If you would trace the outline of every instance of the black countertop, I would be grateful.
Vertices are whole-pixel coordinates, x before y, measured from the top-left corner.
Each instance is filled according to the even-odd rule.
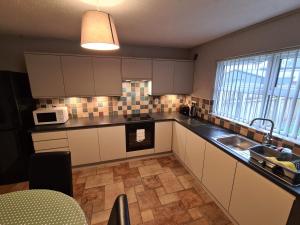
[[[260,167],[255,164],[248,159],[227,147],[217,142],[215,139],[217,137],[234,133],[232,130],[225,129],[202,120],[194,119],[190,119],[189,117],[182,115],[178,113],[152,113],[151,116],[155,122],[164,121],[176,121],[191,131],[217,147],[237,160],[248,167],[252,169],[272,182],[276,184],[284,189],[298,198],[300,198],[300,186],[296,187],[290,185],[264,170]],[[85,118],[71,119],[64,124],[52,125],[35,126],[30,132],[44,132],[64,130],[75,129],[93,128],[100,127],[110,126],[123,125],[127,123],[135,123],[133,122],[129,122],[122,116],[113,116],[111,117],[107,116],[105,117]]]

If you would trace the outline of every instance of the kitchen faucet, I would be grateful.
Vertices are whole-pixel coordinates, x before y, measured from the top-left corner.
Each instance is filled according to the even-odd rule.
[[[272,135],[274,127],[274,122],[272,120],[263,118],[255,118],[251,121],[250,126],[252,126],[255,121],[258,120],[267,121],[271,123],[271,128],[269,133],[265,134],[263,140],[263,144],[270,144],[272,140]]]

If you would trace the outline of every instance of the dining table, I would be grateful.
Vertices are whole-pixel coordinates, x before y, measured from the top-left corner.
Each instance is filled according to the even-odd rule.
[[[80,206],[76,201],[76,200],[69,196],[60,192],[42,189],[34,189],[32,190],[17,191],[0,195],[0,225],[26,225],[37,224],[41,225],[45,224],[50,225],[67,225],[65,224],[74,225],[86,225],[87,221],[85,215]]]

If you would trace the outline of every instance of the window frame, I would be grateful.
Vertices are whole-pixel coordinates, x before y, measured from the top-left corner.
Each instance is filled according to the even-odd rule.
[[[256,92],[257,98],[255,105],[258,105],[259,93],[262,93],[262,99],[260,111],[255,117],[267,118],[271,110],[272,98],[277,97],[277,101],[279,102],[282,96],[284,99],[284,104],[286,107],[288,100],[292,101],[294,111],[289,112],[287,124],[282,132],[283,117],[281,114],[280,122],[274,131],[274,136],[296,143],[300,143],[300,122],[298,122],[298,118],[295,114],[298,100],[300,97],[300,74],[296,83],[294,96],[290,98],[290,91],[295,78],[295,70],[300,68],[297,67],[300,57],[300,49],[296,49],[292,50],[287,50],[279,52],[248,56],[219,61],[217,63],[216,76],[214,85],[213,98],[214,102],[213,106],[212,115],[218,117],[249,127],[248,123],[251,115],[251,111],[254,103],[254,94],[256,87],[255,87],[259,69],[258,69],[260,61],[263,57],[267,61],[266,72],[266,76],[263,81],[259,84],[258,94]],[[241,116],[237,117],[233,115],[237,113],[238,106],[234,109],[235,96],[237,89],[232,87],[238,85],[238,80],[229,87],[223,87],[226,86],[226,79],[234,81],[234,76],[229,74],[227,79],[225,74],[226,66],[229,66],[233,65],[233,73],[240,68],[240,63],[242,63],[241,78],[238,88],[240,92],[241,84],[243,82],[242,75],[245,63],[249,65],[253,60],[252,67],[253,70],[253,64],[257,63],[257,69],[256,73],[251,73],[256,75],[253,90],[249,113],[244,120]],[[280,79],[280,73],[282,69],[282,63],[285,58],[288,66],[288,60],[293,57],[293,67],[287,66],[285,65],[278,96],[273,93],[277,91],[276,88]],[[227,111],[222,112],[226,103],[222,92],[230,91],[231,88],[232,93],[229,94],[229,101],[227,92],[225,98],[229,103],[232,101],[232,105],[230,113]],[[259,124],[254,128],[260,131],[267,132],[269,128],[269,124],[260,121]],[[288,89],[283,88],[284,78],[289,76],[285,73],[287,69],[291,71],[291,76],[289,81],[288,79]],[[296,119],[295,123],[292,128],[291,123],[295,115]],[[250,89],[252,78],[251,76],[247,87]],[[275,110],[273,109],[271,120],[278,116],[274,116]],[[244,111],[242,105],[238,111]],[[290,128],[294,137],[290,136]],[[262,83],[264,83],[263,90],[261,88]],[[286,93],[281,93],[282,89]],[[247,98],[249,93],[247,89]],[[248,82],[245,82],[245,87]],[[246,71],[248,74],[248,67]],[[279,105],[277,102],[277,108]]]

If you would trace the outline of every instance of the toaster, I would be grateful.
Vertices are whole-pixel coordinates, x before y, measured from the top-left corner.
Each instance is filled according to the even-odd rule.
[[[190,107],[187,105],[180,105],[179,109],[179,113],[184,115],[189,116],[190,112]]]

